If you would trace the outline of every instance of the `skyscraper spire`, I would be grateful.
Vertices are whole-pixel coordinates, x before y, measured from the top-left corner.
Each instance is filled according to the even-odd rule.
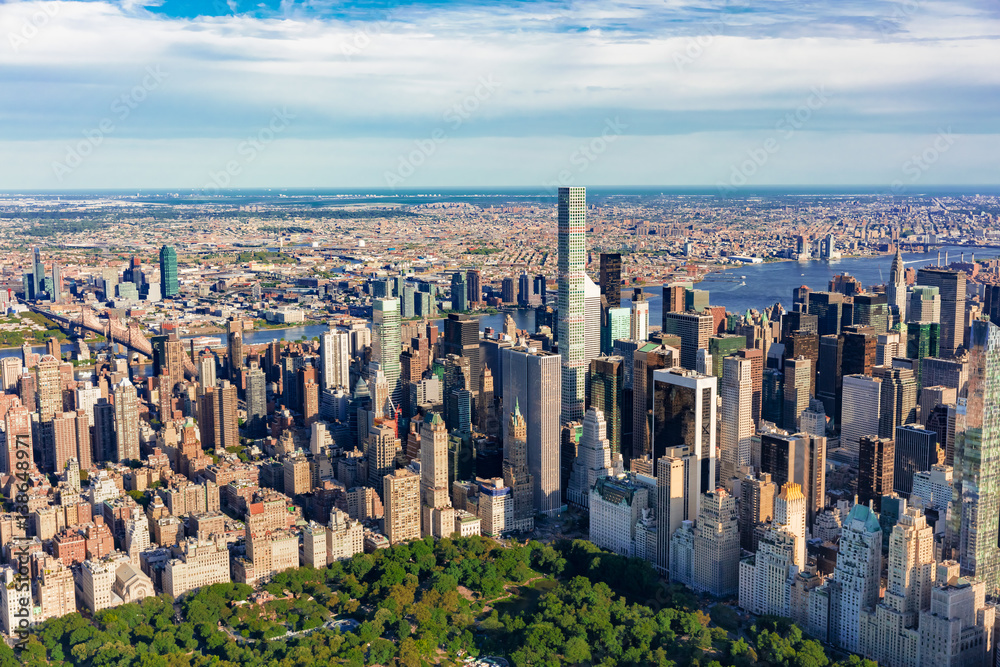
[[[888,303],[893,315],[893,324],[905,323],[906,319],[907,290],[905,272],[905,264],[902,257],[899,245],[897,245],[890,272],[890,279],[886,289]]]

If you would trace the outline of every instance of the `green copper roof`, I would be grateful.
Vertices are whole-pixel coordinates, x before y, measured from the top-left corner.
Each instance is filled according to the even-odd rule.
[[[515,420],[519,420],[521,418],[521,414],[519,408],[519,399],[515,397],[515,401],[514,412],[513,412]]]
[[[429,423],[433,426],[439,425],[444,423],[439,413],[434,412]]]
[[[855,504],[850,511],[845,524],[856,520],[864,523],[867,532],[879,532],[881,529],[877,515],[870,507],[860,504]]]

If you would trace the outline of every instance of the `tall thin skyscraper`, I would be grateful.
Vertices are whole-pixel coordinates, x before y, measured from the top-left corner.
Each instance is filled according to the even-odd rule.
[[[752,412],[753,402],[752,360],[734,356],[724,357],[721,387],[722,408],[720,449],[721,465],[720,480],[724,486],[731,489],[731,480],[738,475],[740,468],[751,465],[751,443],[755,430]]]
[[[854,459],[858,456],[860,439],[865,436],[878,436],[881,417],[881,379],[863,375],[844,375],[842,389],[843,393],[841,423],[841,447],[848,451]]]
[[[372,338],[373,360],[384,373],[389,387],[389,395],[394,406],[400,406],[402,401],[402,392],[400,355],[402,351],[401,346],[401,327],[399,305],[399,299],[374,299],[373,314],[373,334]]]
[[[177,256],[175,248],[171,246],[164,245],[160,250],[159,254],[160,272],[160,280],[162,297],[167,298],[175,296],[179,293],[179,286],[177,262]]]
[[[564,423],[583,420],[585,407],[586,343],[585,285],[586,243],[585,221],[586,205],[586,189],[582,187],[561,187],[558,191],[558,326],[559,351],[562,360],[561,399],[561,421]]]
[[[518,531],[531,531],[534,527],[534,518],[533,487],[535,486],[528,462],[527,422],[521,412],[516,398],[515,403],[507,424],[504,443],[503,477],[505,485],[510,488],[513,501],[512,521],[507,524],[508,529]]]
[[[680,365],[690,370],[696,370],[698,349],[708,349],[708,341],[713,332],[714,324],[714,319],[710,312],[671,312],[663,314],[663,332],[681,337]]]
[[[115,433],[117,449],[117,461],[138,461],[140,457],[139,428],[139,404],[136,389],[128,379],[123,379],[113,388]]]
[[[861,611],[875,607],[879,598],[882,552],[882,534],[877,515],[865,505],[855,504],[844,522],[837,561],[830,587],[830,607],[829,630],[832,643],[847,651],[858,653],[861,645]]]
[[[997,518],[1000,513],[1000,328],[988,321],[975,320],[971,329],[968,390],[966,401],[960,400],[954,458],[956,492],[961,500],[960,562],[962,574],[985,581],[988,595],[996,595],[1000,588],[1000,538]]]
[[[774,523],[780,525],[795,537],[794,563],[803,571],[806,564],[806,529],[807,501],[800,485],[793,482],[786,482],[775,499],[774,510]]]
[[[875,511],[881,511],[881,500],[883,495],[887,495],[893,491],[893,484],[895,465],[895,448],[894,441],[890,438],[882,438],[869,435],[861,437],[859,445],[859,469],[857,494],[858,502],[867,506],[872,501]]]
[[[331,390],[340,387],[349,388],[350,376],[350,335],[345,331],[331,329],[320,336],[321,371],[320,376],[322,390]]]
[[[42,262],[40,250],[37,246],[33,250],[33,271],[32,275],[34,292],[33,290],[33,295],[36,301],[43,291],[43,287],[45,275],[44,263]]]
[[[246,402],[247,418],[246,428],[249,436],[258,437],[263,434],[267,414],[266,393],[266,375],[256,362],[252,360],[247,376]]]

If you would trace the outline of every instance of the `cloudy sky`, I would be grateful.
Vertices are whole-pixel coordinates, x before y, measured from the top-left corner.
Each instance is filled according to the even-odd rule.
[[[207,0],[28,2],[0,0],[0,190],[106,188],[549,186],[553,184],[715,186],[856,184],[872,186],[1000,183],[1000,8],[994,0],[828,0],[658,0],[368,2]]]

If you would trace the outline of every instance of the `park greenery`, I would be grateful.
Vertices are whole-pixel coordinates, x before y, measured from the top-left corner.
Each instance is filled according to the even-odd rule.
[[[0,325],[15,326],[15,329],[0,328],[0,348],[11,347],[19,347],[26,342],[32,345],[44,344],[50,338],[55,338],[61,342],[67,338],[66,334],[62,332],[56,323],[40,314],[28,311],[6,318],[0,318]],[[44,326],[44,330],[36,329]]]
[[[49,620],[37,627],[19,656],[5,646],[0,647],[0,667],[73,664],[94,667],[159,667],[269,665],[294,667],[312,665],[395,665],[411,667],[434,664],[455,664],[466,654],[504,656],[516,667],[570,665],[656,665],[684,667],[875,667],[854,657],[838,664],[786,619],[762,618],[745,627],[731,607],[716,602],[709,615],[698,608],[706,603],[682,587],[662,584],[648,562],[611,554],[581,540],[545,545],[535,542],[505,546],[479,536],[437,540],[428,538],[365,554],[318,569],[304,567],[280,573],[258,593],[245,584],[215,584],[175,599],[165,595],[101,611],[89,618],[77,613]]]

